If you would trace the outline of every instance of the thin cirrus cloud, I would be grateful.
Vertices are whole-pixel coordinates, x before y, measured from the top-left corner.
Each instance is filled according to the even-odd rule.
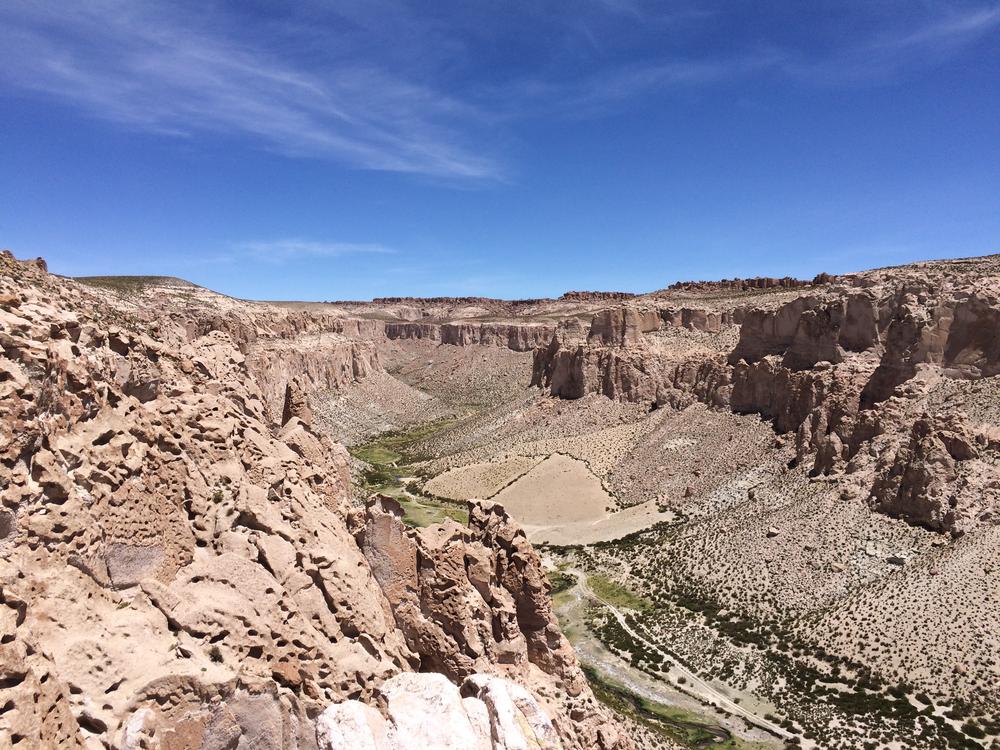
[[[984,6],[954,7],[946,2],[933,6],[935,10],[913,23],[875,31],[870,37],[852,41],[836,48],[825,56],[811,57],[807,55],[781,54],[776,56],[775,67],[791,78],[815,85],[867,83],[877,83],[892,79],[910,71],[935,65],[950,58],[1000,30],[1000,3]]]
[[[736,34],[723,52],[695,43],[721,20],[717,5],[691,0],[666,6],[641,0],[592,0],[567,13],[562,6],[531,3],[502,9],[457,3],[445,22],[435,21],[402,0],[335,5],[306,0],[296,6],[304,14],[274,28],[211,4],[160,3],[153,0],[91,0],[66,4],[52,0],[6,0],[0,4],[0,83],[68,102],[95,116],[138,130],[184,137],[208,134],[238,137],[285,155],[332,160],[357,167],[464,181],[505,181],[508,170],[495,150],[500,130],[531,120],[592,118],[678,90],[766,76],[816,85],[876,83],[948,58],[1000,29],[1000,5],[958,2],[900,3],[897,12],[878,13],[878,4],[855,6],[855,12],[872,23],[848,24],[830,45],[815,45],[809,33],[795,45],[764,33]],[[502,76],[486,75],[490,64],[478,59],[481,50],[502,48],[513,39],[525,46],[534,63]],[[763,4],[758,21],[761,28],[810,28],[785,6],[777,11]],[[855,27],[871,28],[867,34],[855,34]],[[311,12],[322,21],[310,27]]]
[[[139,0],[132,2],[51,3],[9,0],[0,6],[0,81],[79,105],[91,114],[141,130],[184,136],[205,132],[242,136],[289,155],[329,158],[365,168],[456,178],[499,178],[501,170],[493,160],[461,145],[455,122],[475,114],[448,97],[363,63],[344,63],[319,75],[268,54],[253,44],[240,44],[221,35],[195,28],[164,6]]]
[[[234,252],[226,257],[227,261],[248,257],[260,261],[278,264],[306,258],[334,258],[349,255],[378,255],[395,254],[395,249],[375,243],[323,242],[299,239],[280,239],[276,240],[243,242],[234,244]]]

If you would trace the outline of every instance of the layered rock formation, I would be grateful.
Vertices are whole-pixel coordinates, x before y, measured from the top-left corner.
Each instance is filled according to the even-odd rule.
[[[706,379],[714,382],[716,377],[701,366],[705,360],[693,361],[668,349],[650,345],[647,335],[670,327],[712,334],[718,332],[733,319],[733,313],[690,307],[647,308],[628,306],[620,306],[603,310],[594,315],[586,334],[569,326],[560,326],[548,344],[535,348],[531,384],[545,389],[554,396],[573,399],[596,393],[613,399],[657,405],[681,402],[688,388],[704,391]],[[719,396],[714,392],[704,394],[707,400],[717,403]]]
[[[398,322],[385,324],[384,331],[386,338],[391,340],[404,339],[421,339],[439,343],[460,346],[478,345],[506,347],[515,351],[529,351],[548,342],[555,332],[554,326],[539,324],[524,325],[496,323],[448,323]]]
[[[597,393],[622,401],[684,407],[694,399],[742,413],[755,413],[772,420],[777,431],[795,433],[798,462],[805,463],[812,474],[844,473],[875,508],[937,530],[962,533],[997,506],[992,488],[999,477],[979,452],[961,449],[954,455],[923,416],[942,379],[979,380],[1000,374],[1000,284],[994,276],[987,284],[943,265],[896,273],[878,271],[834,280],[826,277],[814,281],[825,286],[811,294],[750,308],[659,310],[664,323],[712,334],[739,323],[739,338],[734,348],[680,357],[656,338],[659,327],[639,304],[623,306],[598,313],[586,338],[557,334],[548,345],[535,349],[532,383],[563,399]],[[946,413],[939,416],[957,427],[944,432],[969,434],[966,444],[991,445],[990,425],[966,425],[962,413]],[[790,288],[798,284],[761,282],[760,288]],[[986,492],[955,489],[985,483]]]
[[[733,291],[740,291],[799,288],[814,285],[829,283],[833,278],[829,274],[821,273],[811,281],[807,281],[788,277],[777,278],[769,277],[757,277],[742,279],[738,278],[713,281],[683,281],[672,284],[668,289],[672,290],[695,291],[715,291],[720,290]]]
[[[303,335],[289,341],[272,340],[254,345],[247,353],[247,366],[250,374],[261,388],[271,416],[279,417],[284,401],[285,384],[292,379],[297,379],[304,391],[311,393],[336,390],[365,379],[372,373],[383,369],[375,344],[370,341],[351,341],[335,334]]]
[[[380,566],[376,532],[347,528],[352,512],[346,451],[312,430],[302,380],[282,383],[271,410],[254,373],[255,344],[315,334],[319,319],[258,305],[239,312],[215,310],[208,321],[197,308],[167,316],[87,289],[0,255],[0,493],[2,497],[0,583],[0,744],[25,747],[230,748],[316,748],[328,736],[316,721],[330,705],[358,700],[398,727],[401,720],[392,705],[397,675],[437,667],[456,683],[476,673],[519,679],[557,730],[562,747],[628,747],[591,696],[546,607],[547,589],[534,554],[515,526],[488,507],[475,512],[472,528],[434,527],[418,536],[392,527],[418,550],[417,593]],[[487,722],[500,721],[500,708],[489,713],[489,679],[474,678],[471,696],[487,704]],[[505,689],[525,718],[531,711],[518,688]]]

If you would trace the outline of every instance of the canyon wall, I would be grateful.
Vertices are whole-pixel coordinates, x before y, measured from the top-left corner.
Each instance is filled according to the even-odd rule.
[[[695,330],[712,333],[740,321],[738,343],[730,350],[682,358],[656,338],[654,317],[640,309],[623,306],[597,315],[586,339],[556,335],[548,345],[535,349],[532,382],[555,396],[574,399],[593,393],[624,401],[682,408],[694,400],[771,420],[777,432],[795,434],[798,461],[814,475],[840,475],[854,488],[844,492],[864,496],[874,508],[932,529],[959,534],[990,517],[1000,505],[1000,475],[994,467],[996,440],[990,427],[954,410],[937,413],[930,403],[943,380],[985,380],[1000,373],[1000,297],[996,283],[974,283],[966,276],[911,273],[846,278],[844,282],[776,305],[687,314]],[[662,320],[684,324],[684,313],[661,313]]]
[[[555,326],[538,324],[470,323],[387,322],[384,326],[384,336],[391,340],[421,339],[449,345],[464,346],[476,345],[505,347],[515,351],[532,351],[535,347],[548,343],[555,331]]]
[[[460,688],[467,718],[454,713],[455,731],[530,717],[531,735],[569,749],[631,747],[595,701],[548,608],[548,584],[522,531],[494,507],[473,508],[470,528],[447,526],[412,532],[383,510],[352,508],[347,451],[313,431],[300,384],[284,390],[277,424],[249,364],[256,345],[311,335],[315,319],[257,307],[240,317],[219,311],[207,322],[189,307],[165,312],[110,298],[0,254],[0,535],[0,743],[25,747],[228,748],[349,748],[343,737],[360,716],[400,729],[420,720],[421,705],[452,705]],[[417,681],[428,704],[400,705],[393,697],[418,670],[441,676]],[[433,716],[446,729],[450,714]]]

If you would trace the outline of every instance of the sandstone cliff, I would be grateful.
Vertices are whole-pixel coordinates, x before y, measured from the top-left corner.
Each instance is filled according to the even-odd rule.
[[[591,695],[547,607],[547,584],[521,531],[493,509],[473,510],[473,526],[431,528],[419,535],[395,525],[386,533],[410,540],[422,561],[415,581],[386,575],[368,519],[361,531],[350,501],[347,453],[312,430],[301,384],[276,388],[271,409],[253,371],[257,345],[326,333],[324,321],[262,306],[234,316],[218,310],[206,321],[199,309],[164,317],[0,255],[0,489],[2,496],[0,579],[0,743],[25,747],[264,748],[345,747],[330,740],[336,721],[317,721],[329,707],[356,700],[400,727],[406,711],[394,702],[394,677],[411,671],[438,670],[487,707],[486,716],[476,707],[477,725],[503,721],[505,695],[542,727],[550,721],[563,748],[627,747]],[[322,381],[328,375],[300,362],[293,374]],[[511,678],[521,685],[494,687],[482,674]]]
[[[389,339],[424,339],[438,343],[460,346],[480,345],[505,347],[517,351],[530,351],[550,340],[555,330],[553,326],[538,324],[468,323],[444,323],[397,322],[385,324],[385,336]]]
[[[755,413],[773,421],[776,432],[795,434],[797,458],[813,474],[842,474],[875,508],[937,530],[961,533],[1000,506],[991,489],[999,478],[982,451],[961,450],[955,456],[927,425],[925,413],[943,381],[988,379],[1000,373],[1000,276],[979,282],[943,264],[906,272],[871,272],[837,280],[818,279],[822,286],[811,293],[754,307],[659,309],[664,324],[714,334],[739,323],[739,339],[732,348],[682,356],[659,340],[661,328],[638,302],[598,313],[586,338],[557,333],[549,344],[535,349],[532,382],[555,396],[575,399],[594,392],[622,401],[683,408],[693,399],[742,413]],[[939,415],[976,445],[991,446],[990,425],[966,424],[966,415],[946,411]],[[985,495],[967,488],[985,481]]]

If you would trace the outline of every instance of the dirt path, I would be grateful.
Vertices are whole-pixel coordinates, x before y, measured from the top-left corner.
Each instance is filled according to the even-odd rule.
[[[784,739],[791,739],[794,735],[778,725],[757,715],[736,703],[710,684],[696,675],[667,653],[651,642],[629,625],[622,611],[595,593],[590,587],[586,573],[579,569],[574,568],[566,571],[577,577],[577,586],[584,596],[605,606],[616,619],[621,627],[635,640],[663,657],[664,661],[687,679],[686,689],[702,702],[744,719],[754,725]]]

